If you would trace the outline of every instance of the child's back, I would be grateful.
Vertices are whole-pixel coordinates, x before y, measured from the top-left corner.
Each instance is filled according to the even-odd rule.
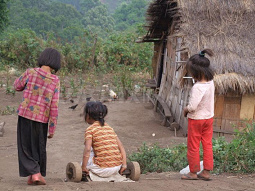
[[[115,174],[121,173],[127,168],[126,157],[126,153],[124,148],[116,133],[114,131],[109,125],[105,123],[104,117],[106,116],[108,111],[107,107],[100,102],[87,102],[87,103],[84,109],[84,116],[87,123],[91,125],[86,129],[85,134],[85,147],[83,157],[82,168],[83,172],[89,174],[89,170],[90,171],[98,176],[103,177],[109,177]]]
[[[91,126],[86,129],[85,138],[86,139],[92,138],[92,147],[94,151],[94,163],[103,168],[109,167],[113,167],[118,166],[122,164],[122,156],[120,152],[116,138],[117,136],[113,129],[109,126],[106,124],[102,127],[98,121],[95,121]]]
[[[60,83],[59,78],[55,75],[48,73],[40,68],[30,68],[32,69],[27,69],[25,73],[19,78],[15,80],[14,86],[17,91],[23,91],[23,100],[18,109],[18,115],[26,118],[32,120],[44,123],[48,123],[48,121],[54,124],[50,124],[50,133],[54,134],[55,127],[58,113],[58,106]]]
[[[196,82],[192,88],[191,90],[190,103],[187,107],[190,112],[187,114],[188,118],[197,119],[208,119],[214,116],[214,85],[213,81],[210,81],[206,82]]]

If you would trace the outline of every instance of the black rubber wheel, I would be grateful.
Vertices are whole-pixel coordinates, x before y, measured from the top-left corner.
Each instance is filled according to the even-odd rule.
[[[131,173],[127,175],[127,178],[129,178],[134,181],[138,181],[140,177],[141,172],[139,163],[134,161],[127,163],[127,168],[130,172]]]
[[[81,165],[77,162],[69,162],[66,167],[66,177],[68,181],[75,182],[80,182],[82,178],[82,170]]]

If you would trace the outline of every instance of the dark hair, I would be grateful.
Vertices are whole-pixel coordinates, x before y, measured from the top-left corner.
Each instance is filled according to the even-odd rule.
[[[56,72],[60,69],[61,65],[61,55],[56,49],[52,48],[46,48],[40,55],[40,57],[38,59],[38,63],[39,67],[44,66],[48,66],[56,71],[54,72]]]
[[[204,49],[198,54],[196,54],[190,57],[187,63],[187,71],[191,74],[194,79],[199,81],[203,79],[203,78],[208,81],[212,80],[214,76],[214,72],[212,68],[210,66],[210,60],[204,56],[206,55],[204,54],[209,54],[207,55],[212,56],[214,55],[211,49]]]
[[[104,125],[105,122],[104,117],[107,115],[108,111],[107,107],[100,102],[98,101],[94,102],[96,101],[89,101],[91,102],[87,102],[84,108],[84,116],[86,121],[86,116],[89,115],[89,117],[95,120],[95,121],[99,121],[101,126],[105,126]]]

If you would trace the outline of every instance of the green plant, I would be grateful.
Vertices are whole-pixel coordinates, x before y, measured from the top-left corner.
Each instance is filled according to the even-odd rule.
[[[0,110],[1,115],[11,115],[15,113],[16,112],[16,108],[15,107],[7,106],[6,107],[6,108],[2,110]]]
[[[63,99],[66,99],[67,97],[66,86],[64,83],[61,87],[61,91],[60,91]]]
[[[11,86],[7,86],[6,89],[6,94],[10,94],[14,96],[16,92]]]
[[[15,91],[11,85],[10,84],[11,76],[9,70],[10,72],[10,67],[9,66],[5,66],[6,76],[6,94],[12,94],[14,96],[15,95]],[[2,84],[1,82],[0,87],[4,85]]]
[[[250,173],[254,172],[255,168],[255,162],[254,158],[255,154],[255,124],[254,122],[248,123],[247,121],[246,126],[246,128],[241,131],[237,130],[236,129],[236,134],[234,140],[233,138],[232,142],[228,143],[223,139],[218,141],[214,141],[214,152],[215,168],[217,172],[222,173],[220,172],[242,173]]]
[[[71,78],[70,82],[71,90],[72,88],[71,97],[77,97],[78,93],[78,91],[79,83],[77,86],[73,78]]]
[[[241,131],[237,131],[234,139],[229,143],[225,140],[224,136],[217,139],[213,139],[214,168],[214,173],[220,173],[224,172],[235,173],[253,173],[255,170],[255,162],[254,158],[255,154],[255,122],[247,123],[246,124],[246,128]],[[142,169],[142,173],[151,172],[174,171],[178,171],[185,167],[188,163],[186,157],[187,149],[186,145],[178,145],[172,148],[160,148],[156,145],[150,147],[145,144],[135,153],[132,153],[128,158],[133,161],[138,161]],[[200,159],[203,160],[201,151],[200,155]]]
[[[187,165],[187,161],[186,156],[187,149],[186,145],[179,145],[171,149],[169,148],[160,148],[159,146],[155,145],[151,147],[148,146],[144,143],[142,147],[140,147],[139,151],[128,156],[129,160],[132,161],[136,161],[140,164],[142,172],[142,173],[151,172],[175,171],[179,170],[185,166]]]

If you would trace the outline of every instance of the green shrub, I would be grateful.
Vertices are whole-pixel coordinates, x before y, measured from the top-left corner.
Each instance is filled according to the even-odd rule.
[[[11,106],[5,106],[7,107],[2,110],[0,110],[0,114],[3,115],[11,115],[16,113],[16,108]]]
[[[169,148],[160,148],[159,146],[155,145],[151,147],[150,147],[145,144],[139,149],[139,152],[135,153],[132,154],[128,157],[130,161],[137,161],[140,165],[142,172],[142,173],[151,172],[175,171],[179,170],[188,164],[187,162],[186,155],[187,149],[186,145],[179,145],[171,149]]]
[[[237,131],[234,139],[229,144],[223,136],[217,139],[213,139],[214,167],[214,173],[220,173],[224,172],[235,173],[251,173],[255,171],[255,123],[247,123],[246,128],[241,131]],[[176,171],[180,170],[188,165],[186,155],[187,149],[186,145],[178,145],[172,148],[161,148],[156,145],[150,147],[145,144],[136,153],[132,153],[128,158],[132,161],[138,161],[141,167],[142,173],[151,172]],[[202,155],[202,149],[200,149],[200,159],[203,160]]]
[[[236,131],[237,134],[235,136],[231,143],[228,143],[222,139],[218,141],[214,141],[214,151],[215,171],[216,171],[220,173],[222,172],[241,173],[250,173],[254,172],[255,168],[255,123],[253,122],[251,123],[247,123],[246,128],[241,131]]]
[[[36,63],[38,57],[43,48],[42,49],[43,44],[42,40],[36,36],[35,32],[28,29],[19,29],[19,30],[5,34],[3,39],[0,42],[0,57],[2,58],[2,62],[7,64],[9,65],[18,66],[19,68],[23,68],[34,67]]]

